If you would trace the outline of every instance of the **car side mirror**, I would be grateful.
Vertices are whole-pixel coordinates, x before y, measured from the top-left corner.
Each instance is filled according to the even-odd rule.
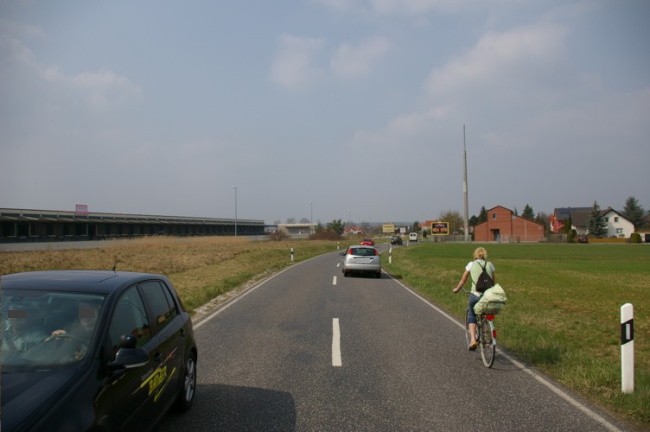
[[[110,369],[126,369],[144,366],[149,360],[146,352],[140,348],[136,348],[137,340],[134,336],[128,335],[122,335],[120,339],[120,344],[114,360],[108,364]]]
[[[149,360],[147,353],[142,348],[120,348],[115,355],[115,360],[107,365],[112,369],[127,369],[139,367],[146,365]]]
[[[120,348],[135,348],[137,343],[137,339],[133,336],[129,335],[122,335],[120,339]]]

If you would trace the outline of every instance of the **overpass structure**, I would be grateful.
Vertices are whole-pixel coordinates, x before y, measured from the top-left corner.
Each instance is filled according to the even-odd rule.
[[[37,242],[75,240],[94,240],[161,235],[184,236],[238,235],[247,236],[266,234],[264,220],[209,218],[153,215],[42,210],[0,208],[0,243],[19,242]]]

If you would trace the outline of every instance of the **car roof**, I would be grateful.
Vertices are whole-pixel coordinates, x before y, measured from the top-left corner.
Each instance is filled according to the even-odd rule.
[[[145,273],[114,271],[84,270],[54,270],[50,271],[40,271],[17,273],[0,276],[0,286],[4,289],[43,290],[52,290],[70,292],[84,292],[100,294],[108,294],[114,292],[138,282],[150,279],[160,279],[167,280],[164,276]]]

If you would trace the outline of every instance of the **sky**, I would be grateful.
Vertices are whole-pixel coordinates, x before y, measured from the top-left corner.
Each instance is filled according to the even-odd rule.
[[[434,220],[444,211],[464,212],[463,157],[467,153],[469,216],[499,205],[522,213],[525,206],[550,215],[556,207],[611,207],[621,211],[630,195],[646,210],[650,208],[650,2],[646,0],[281,0],[95,1],[3,0],[0,4],[0,207],[73,211],[76,204],[86,204],[89,211],[154,215],[257,219],[270,223],[303,218],[326,223],[336,219],[373,223]]]

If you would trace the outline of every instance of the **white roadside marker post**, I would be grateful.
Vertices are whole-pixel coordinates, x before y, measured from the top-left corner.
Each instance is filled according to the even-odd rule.
[[[621,307],[621,362],[622,384],[622,393],[633,393],[634,389],[634,340],[633,305],[628,303]]]
[[[393,263],[392,262],[392,245],[389,249],[389,264]]]
[[[294,262],[294,248],[292,247],[290,251],[291,262]]]

